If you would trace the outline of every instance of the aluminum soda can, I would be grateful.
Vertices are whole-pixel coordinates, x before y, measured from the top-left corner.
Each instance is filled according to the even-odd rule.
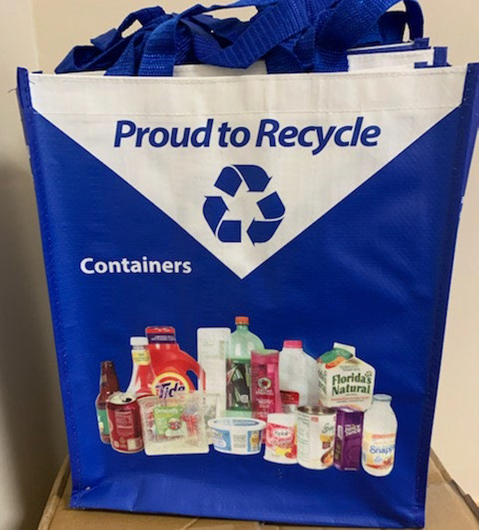
[[[336,410],[319,406],[300,406],[297,411],[297,459],[299,464],[303,467],[315,470],[323,470],[332,466],[334,461],[334,446],[336,415]]]
[[[140,415],[138,402],[136,396],[131,393],[116,392],[109,397],[107,404],[107,410],[110,433],[111,446],[115,450],[122,453],[137,453],[143,449],[143,444]]]
[[[334,455],[334,465],[337,469],[345,471],[356,471],[360,469],[361,464],[362,431],[364,414],[362,411],[344,407],[337,409],[336,428]]]

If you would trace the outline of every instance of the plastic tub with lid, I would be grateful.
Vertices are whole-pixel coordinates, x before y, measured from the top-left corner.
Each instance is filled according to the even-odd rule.
[[[251,418],[226,418],[212,419],[208,421],[208,425],[212,431],[214,449],[218,452],[239,455],[249,455],[258,454],[261,450],[263,432],[266,426],[265,422],[261,420]]]

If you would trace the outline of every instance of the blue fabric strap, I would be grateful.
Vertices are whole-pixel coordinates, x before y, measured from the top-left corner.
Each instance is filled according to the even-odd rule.
[[[318,29],[317,33],[315,57],[315,71],[348,71],[347,50],[360,44],[364,36],[380,27],[382,18],[390,8],[402,0],[340,0],[335,9],[330,12],[330,17]],[[406,20],[410,29],[411,38],[422,37],[423,33],[423,19],[422,12],[416,0],[405,0],[406,10]],[[382,22],[391,35],[391,29],[394,19],[388,18],[388,25]]]
[[[388,12],[399,0],[240,0],[228,5],[214,5],[207,7],[197,4],[179,14],[167,14],[159,7],[141,9],[127,16],[118,29],[111,30],[92,40],[92,46],[76,46],[56,69],[57,73],[105,70],[107,75],[172,76],[175,64],[200,63],[232,68],[246,68],[260,59],[265,60],[269,73],[342,71],[348,69],[347,50],[352,47],[373,44],[388,44],[401,42],[407,24],[412,39],[423,36],[423,21],[422,12],[417,0],[405,0],[406,11],[402,12]],[[258,12],[250,21],[244,22],[235,18],[217,19],[208,14],[216,10],[255,6]],[[124,37],[124,32],[136,21],[142,26],[132,35]]]
[[[332,12],[328,21],[319,29],[317,41],[318,45],[326,49],[344,51],[354,46],[360,41],[362,36],[370,30],[390,8],[402,0],[341,0]],[[405,0],[407,19],[412,39],[423,36],[423,21],[422,12],[416,0]]]
[[[193,40],[198,61],[202,63],[234,68],[246,68],[261,58],[276,45],[309,26],[310,24],[303,0],[292,2],[288,0],[280,0],[276,2],[268,0],[261,2],[257,0],[240,0],[226,7],[233,8],[252,6],[264,8],[245,27],[244,31],[228,46],[223,48],[216,39],[203,37],[199,43],[198,37]],[[173,71],[176,60],[176,34],[178,23],[189,15],[226,8],[225,6],[215,5],[208,8],[200,6],[195,6],[161,25],[153,32],[146,46],[139,70],[139,75],[149,76],[166,75],[173,75]]]
[[[137,35],[144,32],[145,28],[167,17],[163,9],[159,7],[141,9],[128,15],[117,29],[113,29],[91,40],[92,46],[78,46],[74,47],[56,69],[57,73],[77,72],[107,70],[119,62],[118,75],[137,75],[128,72],[134,71],[134,63],[127,63],[127,57],[123,57],[131,40],[138,39]],[[139,22],[143,27],[132,35],[125,38],[121,35],[135,22]],[[131,57],[131,52],[127,51],[127,56]],[[124,72],[119,72],[123,68]]]

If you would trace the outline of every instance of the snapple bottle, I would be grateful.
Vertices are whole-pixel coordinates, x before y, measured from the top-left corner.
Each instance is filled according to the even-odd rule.
[[[95,402],[98,424],[100,438],[103,443],[110,444],[110,433],[107,412],[107,402],[109,397],[114,393],[119,392],[119,386],[117,377],[113,362],[111,361],[105,361],[101,363],[100,385],[99,392]]]
[[[237,417],[252,417],[251,389],[251,352],[254,351],[264,350],[264,345],[260,338],[249,331],[249,318],[244,316],[239,316],[235,318],[236,327],[236,331],[232,333],[227,353],[226,368],[226,390],[227,398],[226,415]]]
[[[392,472],[395,459],[395,449],[398,424],[396,416],[391,406],[392,397],[385,394],[377,394],[373,396],[373,402],[371,408],[366,411],[364,415],[362,446],[362,465],[364,470],[371,475],[379,477],[386,476]]]
[[[191,392],[195,391],[195,386],[189,375],[189,371],[198,377],[199,384],[204,388],[205,382],[205,375],[198,362],[187,353],[181,350],[176,340],[176,335],[175,328],[168,326],[150,326],[146,328],[146,335],[148,340],[151,363],[155,376],[153,383],[154,392],[162,399],[173,397],[178,392]]]

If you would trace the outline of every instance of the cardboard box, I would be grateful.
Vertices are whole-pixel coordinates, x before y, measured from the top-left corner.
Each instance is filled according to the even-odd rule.
[[[314,527],[282,526],[246,521],[191,518],[187,517],[138,514],[119,512],[73,510],[69,508],[71,485],[69,463],[67,459],[59,471],[39,525],[39,530],[144,530],[160,528],[164,530],[257,530],[261,528],[268,530],[310,530]],[[449,475],[435,455],[431,457],[428,482],[426,517],[426,530],[479,530],[479,510],[470,497],[465,495]],[[315,530],[322,530],[318,526]]]

